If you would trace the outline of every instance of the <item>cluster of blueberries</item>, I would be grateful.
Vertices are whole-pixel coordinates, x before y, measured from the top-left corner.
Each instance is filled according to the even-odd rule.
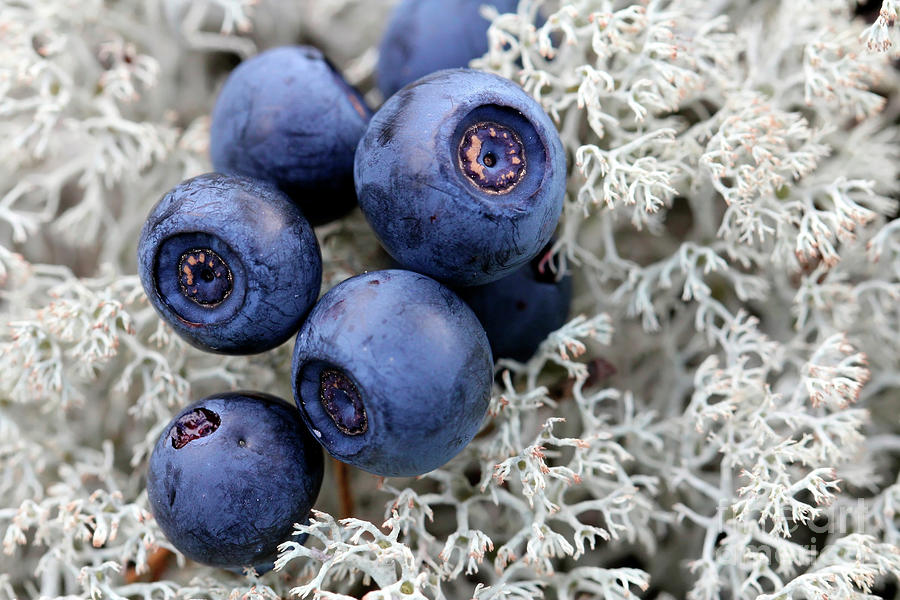
[[[571,294],[570,280],[553,275],[547,250],[562,208],[566,175],[565,155],[556,130],[538,104],[509,79],[464,68],[440,69],[484,53],[487,23],[475,12],[484,0],[407,0],[400,4],[382,44],[378,83],[389,98],[374,115],[361,97],[315,48],[295,46],[272,49],[238,65],[224,84],[212,113],[210,149],[215,172],[188,179],[167,192],[152,210],[140,236],[138,251],[140,277],[151,304],[179,335],[201,350],[229,354],[259,353],[274,348],[296,334],[292,367],[295,407],[274,396],[255,392],[224,393],[204,398],[181,411],[159,437],[150,461],[147,488],[152,512],[169,540],[191,559],[225,568],[265,567],[296,523],[306,521],[323,479],[323,447],[335,458],[381,476],[415,476],[435,469],[456,455],[476,434],[489,404],[494,358],[527,359],[547,333],[564,322]],[[319,298],[323,263],[313,226],[339,218],[358,204],[380,241],[399,268],[362,273],[339,284]],[[477,41],[461,56],[454,56],[464,44],[440,44],[440,36]],[[455,3],[468,18],[446,20]],[[511,2],[495,2],[501,10],[514,8]]]

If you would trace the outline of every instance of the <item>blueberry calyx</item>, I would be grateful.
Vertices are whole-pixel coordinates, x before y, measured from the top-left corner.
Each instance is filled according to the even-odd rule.
[[[181,416],[175,421],[170,431],[172,446],[176,449],[182,448],[192,441],[209,435],[218,429],[221,422],[219,415],[208,409],[200,407]]]
[[[491,121],[484,121],[473,124],[465,131],[461,138],[458,149],[459,167],[468,180],[482,191],[493,194],[504,194],[510,192],[525,177],[526,165],[524,146],[518,134],[512,129]]]
[[[178,280],[181,291],[184,296],[195,303],[207,307],[215,307],[225,300],[233,290],[233,276],[231,270],[227,264],[217,253],[207,248],[188,250],[182,254],[178,262]]]
[[[346,374],[336,369],[327,368],[320,371],[319,397],[323,407],[338,429],[345,434],[350,436],[359,435],[366,432],[368,425],[368,420],[366,411],[356,387]]]

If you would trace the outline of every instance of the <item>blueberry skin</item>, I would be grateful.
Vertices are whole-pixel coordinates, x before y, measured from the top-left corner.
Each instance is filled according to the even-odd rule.
[[[538,104],[514,83],[497,75],[466,69],[450,69],[426,76],[392,96],[374,116],[357,150],[354,173],[360,206],[386,251],[402,266],[452,285],[477,285],[501,278],[532,258],[550,239],[562,210],[566,183],[566,157],[556,129]]]
[[[501,13],[515,12],[519,0],[403,0],[394,9],[379,47],[379,57],[376,74],[377,84],[384,97],[388,98],[401,88],[421,77],[442,69],[467,67],[470,61],[485,54],[488,49],[487,31],[491,23],[480,15],[481,5],[492,5]]]
[[[458,294],[472,309],[484,327],[493,352],[494,359],[509,358],[522,362],[529,359],[548,335],[566,323],[572,296],[572,283],[569,274],[558,279],[549,266],[549,246],[529,263],[505,278],[484,285],[457,289]]]
[[[243,391],[209,396],[183,409],[162,432],[151,455],[147,479],[147,489],[150,509],[169,541],[188,558],[208,565],[236,569],[249,566],[266,566],[277,556],[277,545],[291,538],[294,523],[305,522],[320,490],[324,467],[323,452],[303,424],[295,407],[281,399],[264,393]]]
[[[489,404],[493,367],[487,338],[475,315],[454,292],[426,276],[403,270],[382,270],[355,276],[337,285],[321,298],[298,334],[292,364],[294,398],[308,427],[332,457],[380,476],[415,476],[431,471],[454,457],[477,433]]]
[[[363,99],[327,61],[319,50],[307,46],[286,46],[271,49],[243,62],[231,73],[219,94],[212,113],[210,151],[214,169],[219,172],[239,174],[273,182],[296,202],[312,225],[322,224],[344,215],[356,205],[352,174],[354,151],[372,113]]]
[[[299,208],[273,185],[242,177],[210,173],[184,181],[162,197],[152,210],[142,230],[138,246],[138,271],[148,299],[160,315],[185,340],[203,350],[227,354],[247,354],[263,352],[281,344],[296,332],[319,294],[322,275],[321,255],[315,235]]]

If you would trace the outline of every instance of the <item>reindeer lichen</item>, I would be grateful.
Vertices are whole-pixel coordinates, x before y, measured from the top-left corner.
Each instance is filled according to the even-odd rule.
[[[155,439],[177,409],[208,393],[244,387],[290,397],[290,345],[254,357],[211,357],[187,345],[162,324],[146,300],[135,272],[135,239],[152,204],[178,181],[208,170],[208,118],[217,88],[237,61],[271,46],[302,41],[319,45],[374,104],[380,100],[373,83],[377,39],[394,0],[40,0],[0,0],[0,416],[0,598],[276,599],[290,596],[321,599],[683,598],[864,599],[896,588],[900,567],[900,234],[898,211],[900,84],[897,68],[900,2],[884,0],[874,23],[866,23],[855,0],[521,0],[514,14],[487,7],[489,51],[471,65],[509,77],[540,102],[558,127],[569,161],[566,205],[553,250],[560,269],[574,275],[576,294],[570,321],[548,337],[528,363],[500,360],[489,413],[477,438],[449,464],[418,479],[381,480],[358,471],[349,476],[354,513],[343,516],[337,485],[327,484],[308,522],[295,525],[309,540],[284,539],[274,572],[237,574],[189,563],[166,541],[148,510],[143,477]],[[387,262],[361,215],[355,214],[316,230],[324,257],[324,287]]]

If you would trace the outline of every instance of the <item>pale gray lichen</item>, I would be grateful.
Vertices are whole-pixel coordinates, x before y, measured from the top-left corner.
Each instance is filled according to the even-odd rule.
[[[472,65],[510,77],[538,99],[557,124],[570,161],[566,206],[554,249],[578,290],[571,321],[549,336],[529,363],[503,360],[483,430],[458,458],[420,479],[382,481],[357,471],[350,475],[357,514],[340,520],[336,485],[327,484],[310,522],[295,527],[311,536],[304,546],[286,539],[275,572],[243,577],[176,559],[164,569],[150,568],[160,547],[172,550],[148,512],[142,481],[153,442],[178,406],[222,389],[253,388],[289,397],[290,345],[250,358],[207,356],[180,341],[148,306],[135,273],[135,238],[152,203],[179,180],[208,170],[208,113],[229,66],[267,47],[303,39],[317,43],[377,103],[373,82],[377,38],[393,0],[0,1],[0,309],[5,317],[0,336],[0,598],[353,598],[632,598],[646,591],[660,598],[863,598],[899,575],[900,443],[900,226],[897,217],[898,151],[897,1],[885,0],[873,25],[854,15],[854,0],[734,2],[730,0],[521,0],[517,13],[499,14],[488,6],[490,50]],[[318,229],[325,265],[325,287],[387,260],[360,215]]]

